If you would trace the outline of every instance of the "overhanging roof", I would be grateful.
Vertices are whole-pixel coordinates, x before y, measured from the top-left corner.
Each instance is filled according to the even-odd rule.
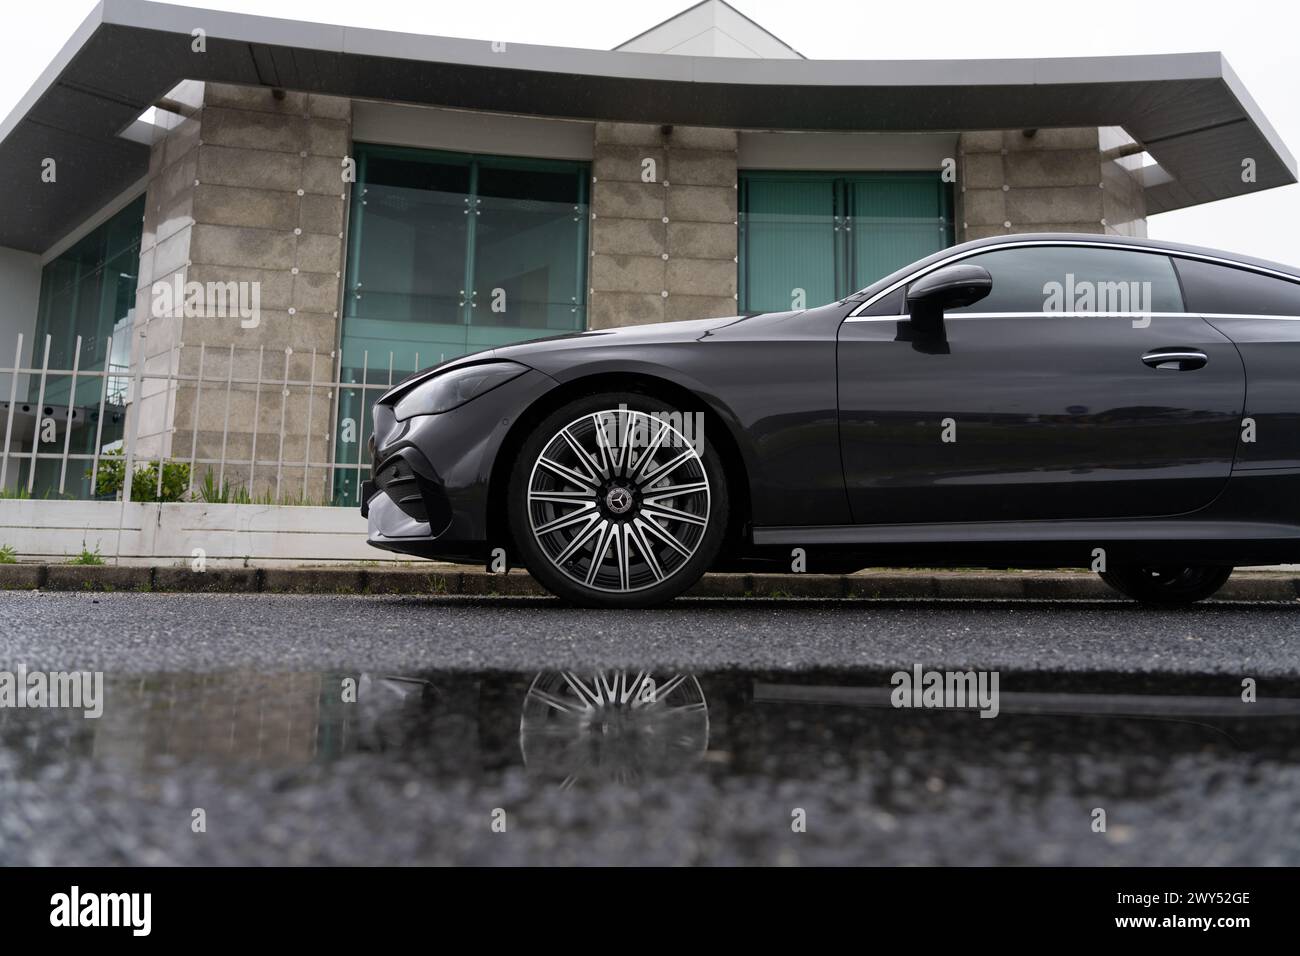
[[[148,148],[118,136],[145,110],[185,78],[344,96],[567,118],[760,129],[891,131],[934,131],[1122,125],[1174,179],[1146,189],[1149,214],[1297,182],[1296,162],[1220,53],[1054,59],[894,61],[767,60],[585,50],[510,43],[498,53],[488,41],[413,35],[211,11],[139,0],[102,0],[0,127],[0,171],[11,185],[0,200],[0,245],[41,252],[147,172]],[[58,160],[56,183],[41,183],[39,173],[45,156]],[[205,29],[207,53],[191,53],[191,30]],[[1241,182],[1242,159],[1256,160],[1257,182]]]

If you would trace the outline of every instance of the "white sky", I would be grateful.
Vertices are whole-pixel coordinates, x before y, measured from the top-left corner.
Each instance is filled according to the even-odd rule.
[[[917,59],[1075,56],[1221,50],[1291,151],[1300,154],[1300,3],[1251,0],[1147,0],[1089,0],[1084,5],[1035,0],[930,0],[902,3],[847,0],[734,0],[733,5],[807,56],[816,59]],[[197,3],[183,5],[399,31],[607,50],[691,5],[693,0],[368,0],[207,0]],[[1204,245],[1300,265],[1300,184],[1151,217],[1148,231],[1153,236]],[[93,0],[40,0],[5,6],[6,29],[0,35],[0,115],[7,115],[94,5]]]

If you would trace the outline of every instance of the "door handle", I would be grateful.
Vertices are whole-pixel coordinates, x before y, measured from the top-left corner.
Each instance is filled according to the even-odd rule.
[[[1172,348],[1149,351],[1142,356],[1142,362],[1151,367],[1157,369],[1186,371],[1198,369],[1204,367],[1208,361],[1207,355],[1203,352],[1190,349]]]

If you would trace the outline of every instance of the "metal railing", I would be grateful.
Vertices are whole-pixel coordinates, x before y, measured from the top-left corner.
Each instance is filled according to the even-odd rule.
[[[122,468],[121,500],[130,502],[138,468],[156,468],[155,500],[163,500],[165,466],[188,466],[183,500],[202,500],[203,483],[242,501],[358,505],[360,484],[371,468],[366,445],[371,402],[396,382],[392,352],[385,369],[371,369],[369,352],[364,353],[359,381],[343,381],[342,350],[328,352],[331,374],[323,378],[316,373],[324,353],[247,346],[177,343],[169,351],[165,370],[147,371],[143,356],[129,368],[103,361],[101,368],[81,368],[82,336],[76,337],[70,369],[50,366],[53,337],[45,334],[40,364],[23,365],[24,336],[18,335],[11,366],[0,366],[0,384],[9,379],[0,401],[7,399],[0,450],[0,495],[33,494],[37,489],[38,462],[58,461],[57,482],[47,474],[43,493],[69,497],[69,466],[85,464],[92,498],[109,458],[114,469]],[[339,409],[344,393],[356,395],[355,460],[339,460]],[[142,403],[160,399],[165,402],[156,451],[145,450],[140,435]],[[200,433],[209,433],[213,407],[220,408],[220,451],[200,454]],[[254,394],[252,420],[232,422],[232,397],[239,392]],[[73,450],[73,430],[90,427],[92,418],[95,435],[87,450]],[[115,439],[105,443],[105,422],[108,415],[117,415],[123,426],[119,449]],[[290,396],[295,390],[306,391],[305,415],[297,422],[290,413]],[[263,429],[263,403],[279,398],[279,414],[274,428]],[[291,357],[307,355],[311,372],[306,379],[290,377]],[[94,401],[78,407],[78,384],[99,381]],[[265,376],[265,360],[283,350],[282,374]],[[187,421],[182,421],[176,399],[184,388],[193,392]],[[256,375],[235,375],[237,358],[250,359],[256,353]],[[335,501],[340,475],[354,478],[346,501]],[[302,437],[302,457],[286,458],[286,441]],[[198,363],[193,375],[181,373],[182,350]],[[67,382],[67,404],[46,404],[56,392]],[[247,455],[237,455],[231,446],[235,437],[248,446]],[[164,386],[146,396],[144,385],[157,382]],[[109,337],[102,354],[113,356],[113,338]],[[227,472],[238,473],[237,484],[226,484]],[[27,396],[20,395],[19,382],[26,378]],[[215,484],[200,478],[200,470],[213,477]],[[376,370],[385,381],[368,381]],[[321,499],[311,498],[319,481]],[[33,418],[28,439],[26,419]]]

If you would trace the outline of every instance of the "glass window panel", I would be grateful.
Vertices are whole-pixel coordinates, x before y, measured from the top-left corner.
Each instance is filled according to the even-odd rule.
[[[358,177],[351,208],[346,296],[342,326],[342,382],[383,386],[414,371],[473,351],[585,328],[589,164],[585,163],[461,154],[357,144]],[[369,434],[368,410],[380,387],[342,389],[339,407],[337,459],[356,464]],[[356,504],[357,471],[336,472],[336,502]]]
[[[806,306],[816,306],[840,299],[884,275],[953,243],[950,188],[937,173],[919,172],[852,173],[848,172],[746,172],[741,173],[740,299],[742,312],[791,309],[796,289],[804,289]]]
[[[43,361],[46,334],[51,337],[49,368],[70,370],[74,363],[77,336],[82,339],[79,367],[83,372],[104,370],[110,336],[116,335],[112,352],[121,356],[129,346],[129,331],[135,306],[145,197],[140,196],[43,267],[36,329],[31,351],[35,367]],[[46,405],[78,407],[68,450],[73,454],[93,453],[103,379],[79,377],[74,395],[70,375],[48,375],[44,395]],[[123,396],[111,393],[106,405],[101,448],[121,439],[124,417]],[[38,461],[35,488],[36,496],[57,494],[60,461]],[[84,463],[69,461],[65,494],[74,497],[89,497],[91,493]],[[42,447],[42,452],[62,452],[64,419],[57,417],[57,444]],[[40,375],[29,378],[27,401],[34,402],[40,395]],[[18,480],[27,479],[28,463],[24,461]]]
[[[985,267],[994,279],[990,295],[970,306],[951,312],[1038,312],[1048,308],[1053,285],[1059,287],[1057,304],[1052,311],[1125,312],[1132,311],[1183,312],[1180,288],[1170,259],[1163,255],[1088,247],[1045,246],[1000,250],[969,257],[961,261]],[[1065,302],[1072,288],[1075,294]],[[1086,298],[1089,289],[1093,298]]]
[[[525,337],[581,329],[583,325],[580,303],[586,250],[584,189],[587,177],[575,171],[572,164],[523,166],[518,160],[482,160],[478,175],[478,199],[474,244],[474,297],[470,304],[471,343],[479,347],[489,347]]]
[[[741,255],[743,259],[740,311],[748,312],[791,310],[801,289],[804,305],[815,306],[836,300],[836,184],[833,178],[816,175],[748,173],[743,176]]]
[[[947,205],[947,187],[936,174],[891,173],[852,178],[847,181],[850,203],[853,272],[851,288],[860,288],[906,265],[952,244],[953,228]]]

